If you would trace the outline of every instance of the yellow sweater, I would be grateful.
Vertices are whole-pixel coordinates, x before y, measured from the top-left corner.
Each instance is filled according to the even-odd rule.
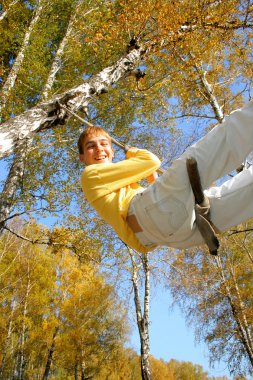
[[[143,246],[138,240],[126,222],[127,213],[130,202],[134,195],[142,188],[136,182],[151,175],[160,165],[160,160],[153,154],[146,150],[141,149],[136,152],[127,152],[125,160],[116,163],[104,164],[95,164],[87,166],[83,171],[81,181],[83,191],[88,201],[102,218],[113,227],[120,239],[130,247],[140,252],[145,253],[151,250]]]

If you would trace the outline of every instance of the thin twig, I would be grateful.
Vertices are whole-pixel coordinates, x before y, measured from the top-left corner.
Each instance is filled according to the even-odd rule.
[[[80,259],[80,254],[78,253],[76,248],[74,245],[70,244],[65,244],[54,242],[49,238],[46,242],[46,240],[35,239],[35,240],[30,239],[23,235],[19,234],[8,227],[4,225],[4,229],[8,231],[12,234],[18,238],[19,238],[32,244],[46,245],[49,246],[58,246],[69,249],[73,250],[73,251]],[[86,253],[84,255],[88,257],[91,260],[98,264],[100,264],[100,262],[91,256]]]

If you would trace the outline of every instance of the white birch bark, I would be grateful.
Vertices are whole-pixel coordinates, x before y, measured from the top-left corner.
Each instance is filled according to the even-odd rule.
[[[132,73],[137,66],[142,56],[149,49],[135,48],[124,57],[120,58],[114,65],[106,68],[82,84],[53,98],[50,102],[45,102],[18,116],[7,121],[0,126],[0,159],[11,154],[15,146],[24,138],[33,133],[65,123],[67,117],[66,112],[58,112],[57,105],[57,101],[69,107],[71,110],[86,109],[92,97],[108,91],[108,88],[124,77]],[[178,38],[180,39],[182,34],[194,31],[199,25],[183,25],[176,31],[170,35],[169,34],[167,43]],[[212,91],[204,75],[202,73],[202,82],[211,96],[210,100],[218,120],[222,120],[223,114],[221,110],[217,105],[213,96]],[[55,62],[55,66],[52,70],[52,76],[56,75],[60,62]],[[237,25],[237,29],[243,26]],[[48,88],[45,90],[48,92]]]
[[[25,355],[24,348],[26,340],[27,330],[27,325],[25,321],[28,311],[28,298],[31,290],[33,286],[31,283],[30,276],[30,272],[29,263],[28,265],[27,271],[28,273],[28,281],[24,300],[23,317],[23,321],[21,329],[20,338],[19,360],[18,363],[18,380],[24,380],[24,372],[26,363],[25,360]]]
[[[24,141],[17,145],[14,151],[15,152],[12,165],[7,177],[5,183],[1,196],[0,207],[0,235],[2,231],[5,222],[9,216],[12,207],[14,202],[15,194],[19,186],[20,180],[23,176],[24,172],[26,158],[31,147],[33,142],[34,134],[32,133],[28,138],[24,139]],[[60,68],[62,56],[67,43],[73,29],[74,24],[80,6],[84,0],[79,0],[77,3],[76,9],[73,15],[70,20],[66,33],[58,49],[54,60],[52,64],[44,90],[42,96],[44,100],[47,100],[49,90],[51,90],[55,80],[57,72]],[[84,16],[89,14],[94,8],[86,12]]]
[[[25,160],[32,144],[33,139],[34,135],[32,135],[19,144],[18,143],[16,147],[12,165],[7,177],[5,183],[1,196],[0,207],[0,233],[1,233],[4,223],[8,217],[13,203],[16,191],[19,186],[20,179],[23,177],[25,164]],[[58,49],[54,60],[52,64],[51,69],[49,73],[47,82],[42,96],[46,101],[48,93],[51,89],[53,85],[55,80],[56,74],[60,66],[60,62],[68,39],[72,31],[74,23],[78,10],[79,6],[83,3],[83,0],[79,0],[74,14],[70,21],[68,26],[67,31]],[[41,11],[41,6],[36,15],[36,20],[38,20],[38,17]],[[30,35],[32,30],[31,25],[35,23],[33,18],[33,21],[30,26]],[[19,61],[20,65],[21,65],[21,58]],[[25,48],[23,44],[22,49]],[[18,69],[18,66],[15,67]],[[17,74],[17,71],[14,73]]]
[[[131,74],[140,61],[141,57],[144,51],[140,48],[133,50],[124,57],[119,59],[115,64],[106,68],[86,81],[82,84],[62,94],[56,96],[50,101],[42,103],[25,112],[20,115],[10,119],[0,125],[0,158],[10,155],[17,146],[25,139],[29,138],[34,133],[54,127],[60,124],[64,124],[69,115],[64,110],[59,110],[58,101],[72,110],[76,110],[86,108],[93,97],[108,91],[108,88],[121,79]]]
[[[44,87],[42,98],[43,102],[44,101],[48,100],[48,96],[54,84],[57,72],[59,71],[62,65],[62,59],[65,48],[71,35],[73,31],[73,28],[75,24],[77,15],[79,11],[80,6],[83,4],[84,0],[79,0],[78,2],[77,0],[77,5],[75,11],[72,15],[69,22],[65,35],[60,44],[56,54],[46,83]],[[92,8],[82,15],[82,19],[83,18],[95,10],[95,8]]]
[[[199,75],[204,91],[205,95],[211,106],[214,112],[215,116],[219,123],[223,123],[222,122],[224,118],[224,114],[215,95],[214,94],[212,87],[209,83],[206,78],[206,72],[201,68],[197,65],[195,65],[195,68]]]
[[[24,172],[26,157],[32,145],[34,135],[32,135],[26,139],[18,145],[14,152],[14,156],[11,168],[6,179],[4,187],[1,195],[0,208],[0,235],[3,230],[4,225],[6,221],[9,216],[11,208],[15,202],[15,194],[19,186],[20,181],[23,176]],[[51,68],[46,86],[42,96],[46,100],[47,96],[47,92],[51,90],[54,82],[56,73],[55,68],[56,66],[55,61],[59,61],[63,53],[64,45],[60,44],[62,45],[58,50],[56,56]],[[17,75],[18,71],[21,66],[24,56],[24,52],[25,44],[23,43],[21,50],[17,58],[19,60],[19,64],[12,68],[11,72],[7,79],[7,84],[9,78],[12,78]],[[24,42],[28,43],[30,38],[31,33],[34,25],[38,20],[42,7],[40,6],[37,11],[30,25],[28,33],[26,33],[25,37]],[[5,99],[7,98],[8,92],[6,88]],[[10,80],[8,84],[14,86],[15,82],[10,83]],[[15,73],[12,73],[13,69]],[[9,86],[9,90],[12,88]],[[6,82],[5,84],[7,89]],[[65,41],[66,44],[66,38]]]
[[[32,144],[32,139],[24,139],[16,151],[15,157],[14,158],[3,189],[1,194],[0,209],[0,233],[3,231],[4,224],[9,216],[12,207],[15,201],[15,196],[17,188],[20,186],[20,181],[23,176],[24,172],[27,154]]]
[[[150,298],[150,271],[148,259],[148,254],[143,255],[141,259],[143,269],[145,277],[144,293],[143,312],[142,310],[139,292],[139,282],[138,280],[140,268],[139,269],[135,259],[133,250],[128,247],[128,250],[130,257],[132,265],[132,280],[134,292],[134,299],[136,314],[137,324],[140,338],[141,350],[141,368],[142,380],[152,380],[149,358],[150,354],[149,329],[149,320]]]
[[[85,109],[91,100],[92,96],[99,95],[107,90],[110,86],[131,73],[138,64],[142,55],[146,52],[140,48],[135,48],[125,57],[118,60],[116,64],[105,69],[81,85],[53,98],[51,102],[45,102],[18,116],[7,121],[0,126],[0,159],[11,154],[15,146],[21,140],[29,135],[65,122],[67,117],[65,112],[58,113],[56,102],[59,101],[73,110]],[[160,43],[168,44],[172,41],[175,42],[181,39],[183,34],[190,33],[200,27],[199,24],[181,25],[178,30],[169,34],[167,40]],[[222,25],[215,24],[208,26],[203,23],[203,27],[228,29],[231,27],[232,29],[251,28],[252,24],[239,21],[236,19]],[[203,85],[206,79],[203,76]],[[217,113],[217,117],[223,117]],[[151,41],[150,47],[153,45]],[[212,105],[215,107],[215,103]]]
[[[0,233],[3,227],[3,223],[9,215],[15,193],[19,183],[20,178],[22,178],[24,170],[24,163],[28,145],[31,145],[32,141],[31,139],[30,144],[27,138],[20,144],[18,144],[13,161],[12,165],[7,178],[1,195],[0,210]],[[35,12],[28,29],[25,34],[21,48],[18,54],[7,78],[2,88],[1,94],[0,111],[0,116],[4,108],[5,108],[7,99],[11,91],[15,84],[18,73],[22,65],[24,58],[25,50],[29,43],[31,35],[33,31],[34,26],[38,21],[42,10],[42,6],[39,0],[38,1],[38,6]],[[14,1],[10,4],[9,8],[14,5],[19,1]],[[7,9],[4,15],[3,13],[1,17],[5,17],[7,14]]]
[[[143,340],[142,361],[141,359],[142,365],[143,380],[148,380],[152,379],[151,372],[149,357],[150,357],[150,350],[149,329],[149,325],[150,319],[149,321],[150,301],[150,270],[149,263],[148,254],[144,254],[146,255],[142,255],[142,261],[143,269],[145,276],[144,300],[143,310],[144,308],[143,317]]]
[[[38,21],[42,11],[43,6],[42,8],[41,0],[38,0],[38,6],[36,9],[34,16],[31,21],[30,25],[25,34],[21,48],[17,56],[8,76],[5,82],[2,87],[1,96],[0,110],[0,114],[1,116],[3,110],[6,106],[7,99],[10,92],[13,87],[14,87],[17,76],[23,62],[25,54],[25,50],[29,43],[32,32],[33,32],[34,26]]]
[[[0,379],[4,378],[3,377],[5,367],[5,363],[7,355],[7,352],[9,348],[9,344],[12,332],[13,318],[14,312],[16,308],[16,302],[14,298],[12,305],[11,312],[9,319],[8,331],[7,334],[5,342],[5,346],[2,354],[2,358],[0,370]]]
[[[0,16],[0,21],[2,21],[7,15],[12,6],[13,6],[21,0],[15,0],[11,2],[8,8],[4,11],[2,13]]]

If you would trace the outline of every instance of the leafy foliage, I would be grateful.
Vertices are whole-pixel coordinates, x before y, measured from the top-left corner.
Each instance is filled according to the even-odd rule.
[[[137,45],[141,45],[145,51],[139,69],[147,75],[139,77],[134,75],[126,78],[100,97],[93,98],[87,110],[80,108],[79,112],[94,123],[105,126],[108,131],[129,144],[147,147],[164,159],[166,166],[207,129],[222,120],[225,115],[251,97],[252,73],[252,3],[247,0],[201,0],[197,2],[193,0],[168,1],[136,0],[120,1],[44,0],[18,1],[6,0],[0,7],[0,33],[2,42],[0,48],[1,119],[4,121],[53,96],[76,86],[116,61]],[[91,360],[98,366],[106,353],[105,341],[110,348],[111,341],[98,330],[99,343],[96,336],[88,334],[80,319],[88,298],[95,309],[96,303],[85,289],[85,284],[94,290],[88,275],[90,258],[98,264],[106,254],[110,268],[115,263],[127,267],[123,246],[84,201],[79,182],[81,169],[77,160],[76,142],[81,128],[80,123],[71,117],[67,123],[32,136],[33,144],[23,159],[24,170],[15,184],[17,190],[8,195],[3,182],[2,203],[9,201],[12,207],[11,219],[20,214],[29,219],[30,215],[37,218],[48,217],[57,227],[49,231],[34,227],[32,240],[53,240],[53,255],[49,255],[48,250],[29,246],[26,257],[18,251],[27,245],[19,244],[7,234],[2,242],[1,279],[3,292],[0,343],[9,348],[8,331],[11,332],[14,356],[9,356],[5,369],[22,368],[23,357],[30,357],[37,371],[41,362],[46,363],[47,348],[61,344],[62,351],[58,350],[57,359],[61,366],[61,378],[74,368],[76,358],[80,370],[84,357],[91,372],[95,370]],[[243,260],[238,247],[249,239],[239,234],[237,240],[224,241],[224,252],[221,263],[213,263],[210,258],[195,252],[195,256],[177,254],[171,263],[177,267],[170,282],[178,301],[185,305],[190,302],[188,318],[200,320],[199,336],[205,338],[210,348],[213,361],[225,355],[233,370],[245,356],[239,321],[244,317],[252,330],[251,299],[251,265],[248,261],[250,246],[243,246],[247,253]],[[84,345],[78,338],[87,333],[87,342],[100,346],[96,354],[89,352],[89,359],[77,348]],[[110,304],[110,291],[91,269],[96,285]],[[127,357],[130,362],[136,363],[136,357],[119,349],[119,357]],[[8,168],[21,157],[16,153],[5,162]],[[83,267],[68,253],[71,249],[81,257]],[[44,272],[44,280],[38,280],[31,268]],[[78,299],[71,270],[83,295]],[[70,289],[56,288],[57,281],[66,285],[69,280]],[[57,329],[63,317],[69,330]],[[69,345],[73,350],[67,360],[65,349]],[[108,329],[114,333],[109,309],[109,322]],[[38,357],[34,354],[33,347],[40,347]],[[51,303],[47,303],[52,295],[59,295]],[[35,331],[44,324],[45,333]],[[84,307],[79,316],[76,305]],[[100,311],[91,311],[101,320]],[[191,282],[185,273],[192,274]],[[125,373],[130,376],[128,368],[124,368]],[[88,326],[93,329],[94,319]],[[22,347],[22,351],[15,351],[17,347]],[[64,265],[72,268],[69,272]],[[123,365],[119,359],[117,366]]]
[[[147,147],[163,158],[165,158],[172,142],[170,160],[180,153],[188,143],[187,136],[180,144],[180,129],[182,119],[185,132],[187,124],[204,127],[216,122],[217,117],[210,102],[210,97],[201,79],[204,74],[222,109],[224,114],[242,103],[242,91],[249,91],[252,72],[251,9],[246,1],[211,2],[207,1],[196,2],[182,1],[178,5],[161,0],[154,4],[151,0],[120,2],[58,0],[41,2],[20,2],[10,7],[7,15],[0,23],[0,32],[4,42],[1,46],[1,82],[3,87],[24,44],[24,35],[40,5],[42,9],[39,19],[33,26],[28,44],[25,48],[23,60],[18,70],[15,83],[7,94],[6,106],[2,111],[3,119],[21,112],[47,97],[71,88],[114,62],[125,53],[131,39],[138,38],[138,43],[146,45],[149,52],[139,69],[146,71],[145,77],[137,82],[134,77],[130,77],[100,98],[94,99],[86,111],[93,122],[104,126],[124,142]],[[57,216],[70,211],[76,197],[80,195],[78,182],[81,169],[77,162],[76,141],[80,131],[80,123],[71,118],[67,125],[37,136],[26,160],[26,170],[15,199],[16,206],[21,212],[41,209],[43,214],[56,212]],[[57,60],[57,68],[49,90],[44,92],[53,68]],[[198,136],[195,129],[189,132],[191,141]]]
[[[185,311],[189,323],[194,324],[199,339],[204,339],[208,346],[211,354],[211,360],[216,361],[221,357],[225,358],[232,372],[238,373],[238,368],[241,368],[242,373],[252,373],[252,333],[253,329],[252,298],[253,275],[252,260],[252,233],[244,231],[250,229],[251,223],[246,227],[242,225],[232,236],[224,235],[219,257],[215,259],[205,251],[195,250],[182,253],[176,253],[172,263],[172,268],[169,277],[169,285],[175,300]]]
[[[7,378],[16,372],[22,372],[28,378],[34,378],[45,369],[49,351],[52,346],[54,334],[56,338],[54,350],[54,365],[52,370],[56,375],[59,368],[64,368],[67,373],[74,373],[75,366],[85,366],[86,375],[97,373],[114,351],[119,349],[125,339],[127,331],[127,322],[125,313],[112,287],[106,284],[105,280],[91,264],[81,263],[75,255],[69,249],[60,248],[53,254],[51,249],[25,242],[20,245],[19,240],[9,233],[5,233],[1,240],[1,259],[0,263],[1,283],[1,297],[0,301],[1,313],[0,327],[1,331],[1,378]],[[27,238],[41,234],[41,229],[33,223],[23,228],[22,232]]]

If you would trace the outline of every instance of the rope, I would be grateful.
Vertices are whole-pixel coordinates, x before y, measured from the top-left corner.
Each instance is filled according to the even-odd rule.
[[[60,103],[59,102],[59,106],[67,112],[86,125],[92,127],[95,125],[91,123],[81,117],[73,111],[72,111]],[[117,140],[114,137],[110,136],[113,143],[125,151],[127,151],[129,148],[129,146],[121,143]]]
[[[73,111],[72,111],[60,103],[58,101],[59,106],[67,112],[86,125],[89,126],[93,127],[94,125],[81,117]],[[121,143],[117,140],[114,137],[110,136],[113,143],[122,149],[123,149],[126,153],[129,148],[129,146]],[[163,169],[158,168],[157,170],[156,170],[158,174],[162,174],[164,172]]]
[[[216,235],[216,229],[210,219],[210,204],[208,198],[205,196],[202,188],[196,160],[192,156],[186,160],[187,171],[192,189],[194,194],[195,200],[196,223],[199,230],[212,255],[217,256],[218,253],[219,243],[218,239]],[[81,117],[73,111],[69,109],[65,106],[58,102],[59,106],[84,124],[88,126],[93,127],[94,125]],[[121,143],[117,140],[111,136],[110,136],[113,143],[122,149],[126,152],[130,147]],[[160,175],[164,172],[160,167],[157,171]]]

